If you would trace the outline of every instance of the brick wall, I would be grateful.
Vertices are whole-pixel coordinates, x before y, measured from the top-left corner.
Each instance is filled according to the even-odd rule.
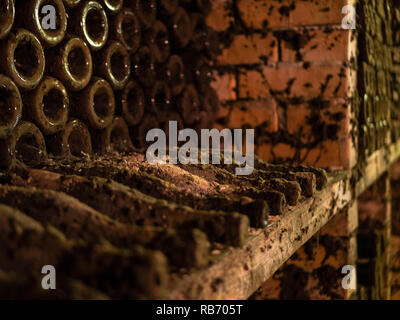
[[[224,104],[215,127],[246,128],[256,128],[256,152],[267,161],[290,161],[326,167],[349,167],[351,143],[350,134],[350,108],[349,104],[350,88],[350,65],[348,57],[350,38],[349,31],[341,28],[341,23],[344,16],[341,12],[343,7],[350,0],[213,0],[213,13],[208,17],[208,24],[220,33],[224,48],[218,60],[213,85]]]

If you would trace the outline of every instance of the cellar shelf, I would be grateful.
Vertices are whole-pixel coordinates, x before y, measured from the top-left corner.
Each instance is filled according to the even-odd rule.
[[[267,227],[260,231],[251,230],[252,235],[244,246],[240,248],[224,248],[215,258],[211,266],[206,269],[184,275],[177,275],[171,279],[169,298],[174,299],[246,299],[253,293],[304,244],[314,235],[330,220],[349,204],[378,179],[400,156],[400,141],[387,148],[376,151],[366,161],[365,175],[352,187],[351,177],[348,171],[334,171],[329,174],[329,182],[326,187],[315,195],[299,205],[291,208],[283,216],[269,217]]]

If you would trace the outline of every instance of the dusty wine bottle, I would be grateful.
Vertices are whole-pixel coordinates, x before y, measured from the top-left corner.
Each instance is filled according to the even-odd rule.
[[[67,14],[62,0],[33,0],[29,1],[18,1],[17,8],[18,15],[16,17],[16,25],[27,29],[34,33],[44,46],[49,47],[55,46],[61,42],[66,34],[67,26]],[[55,10],[56,15],[53,20],[46,17],[52,12],[47,6],[52,6]]]
[[[169,139],[168,141],[169,133],[169,122],[172,121],[176,121],[177,123],[177,127],[178,131],[185,129],[183,120],[179,113],[174,111],[166,110],[165,111],[161,111],[158,113],[158,117],[160,124],[161,128],[163,129],[166,134],[167,138],[167,142],[169,145]]]
[[[157,81],[154,86],[149,92],[148,96],[149,102],[149,111],[156,115],[157,118],[159,112],[165,111],[169,109],[171,104],[171,93],[170,89],[166,83],[162,81]]]
[[[68,119],[69,101],[68,94],[63,84],[58,80],[51,77],[45,76],[42,81],[35,90],[27,92],[23,95],[24,109],[24,116],[36,124],[44,134],[53,134],[63,130]]]
[[[72,8],[78,5],[79,3],[80,5],[81,0],[63,0],[66,7],[71,8]]]
[[[218,118],[221,107],[220,101],[217,93],[215,89],[211,87],[206,87],[204,88],[203,89],[202,101],[203,109],[209,114],[213,120],[214,121]]]
[[[3,139],[10,135],[12,131],[18,123],[21,118],[22,112],[22,101],[20,93],[17,87],[13,81],[9,78],[5,76],[0,74],[0,139]]]
[[[106,44],[109,30],[107,15],[103,7],[97,1],[85,1],[71,11],[70,17],[71,21],[68,22],[69,33],[77,35],[85,41],[93,51],[98,51]]]
[[[191,44],[190,47],[196,51],[200,51],[204,49],[207,36],[206,24],[205,19],[203,15],[198,13],[192,13],[191,12],[190,17],[192,23],[192,27],[193,33]]]
[[[161,63],[165,62],[169,58],[171,51],[168,29],[166,27],[161,21],[157,20],[154,24],[151,29],[146,32],[145,38],[147,41],[149,47],[152,51],[155,58],[156,62]]]
[[[109,14],[115,14],[119,12],[123,7],[123,0],[101,0],[101,2],[106,9],[111,13]]]
[[[142,120],[138,126],[133,128],[131,135],[131,136],[136,147],[140,150],[144,150],[149,144],[146,140],[146,136],[149,130],[155,129],[156,128],[160,128],[159,122],[157,120],[153,115],[149,114],[145,114],[145,115]]]
[[[81,38],[73,37],[64,42],[62,46],[47,53],[46,60],[47,58],[47,72],[51,75],[63,82],[67,89],[71,91],[79,91],[85,88],[88,84],[92,76],[93,68],[92,56],[88,46]]]
[[[206,16],[210,13],[212,8],[212,4],[211,0],[194,0],[190,1],[183,1],[187,3],[187,7],[191,12],[195,11],[199,11],[200,12],[204,15]]]
[[[110,20],[110,36],[124,45],[125,47],[131,54],[136,52],[139,47],[141,40],[141,29],[139,20],[136,16],[131,9],[125,8]]]
[[[92,154],[92,145],[90,133],[86,125],[82,122],[76,119],[74,119],[67,123],[64,130],[54,135],[46,137],[47,143],[48,148],[50,153],[54,156],[58,158],[79,158],[86,154]]]
[[[169,16],[173,15],[176,11],[178,7],[179,3],[179,0],[158,0],[158,10],[162,16]]]
[[[15,9],[14,0],[6,0],[2,2],[2,6],[0,12],[0,39],[2,39],[7,36],[13,25],[15,17]]]
[[[44,75],[45,61],[44,50],[39,40],[30,32],[24,29],[18,29],[9,33],[8,37],[0,42],[0,71],[9,76],[20,89],[27,90],[33,90],[39,83]]]
[[[113,41],[106,47],[100,52],[94,56],[95,64],[95,69],[97,74],[107,80],[114,90],[122,90],[126,84],[128,82],[131,70],[131,63],[129,54],[127,49],[120,43],[116,41]]]
[[[131,57],[131,61],[132,73],[139,82],[145,87],[152,87],[156,80],[155,63],[155,59],[153,54],[151,50],[146,46],[141,46],[139,50]]]
[[[87,123],[94,129],[104,129],[111,124],[115,113],[115,100],[114,93],[111,86],[106,80],[94,76],[88,86],[81,92],[71,98],[71,113],[75,116],[89,122]]]
[[[190,46],[191,49],[197,51],[201,51],[206,54],[209,58],[214,59],[222,52],[221,49],[218,35],[212,28],[207,26],[204,16],[200,14],[194,13],[191,14],[191,18],[193,26],[193,35],[192,40]]]
[[[128,5],[138,16],[144,28],[149,28],[153,25],[156,20],[157,14],[157,5],[156,0],[132,0]]]
[[[171,94],[174,96],[181,94],[186,84],[185,67],[181,59],[178,55],[172,55],[169,60],[168,63],[161,68],[162,72],[162,77],[169,86],[171,90]]]
[[[192,22],[189,15],[187,13],[182,7],[179,6],[171,20],[170,26],[173,36],[174,44],[181,48],[185,48],[189,43],[193,35]]]
[[[186,88],[184,92],[179,105],[181,109],[182,117],[186,125],[190,125],[194,123],[199,120],[199,116],[200,100],[196,89],[194,85],[190,84]]]
[[[202,89],[205,87],[209,86],[213,78],[213,71],[211,65],[212,62],[204,57],[200,57],[195,63],[193,68],[194,74],[194,80],[199,88]]]
[[[125,152],[132,151],[133,147],[130,137],[129,129],[126,123],[123,118],[119,117],[115,117],[110,125],[106,129],[100,130],[92,130],[92,142],[94,151],[95,151],[101,154],[114,150],[120,152]]]
[[[143,117],[145,110],[146,99],[142,88],[140,84],[134,81],[130,81],[126,86],[118,98],[119,109],[128,125],[132,126],[136,125],[140,123]]]
[[[63,251],[57,253],[55,257],[62,256],[63,263],[57,269],[57,274],[62,274],[63,270],[91,283],[96,283],[99,288],[107,290],[114,298],[144,298],[147,294],[151,297],[160,297],[157,293],[160,289],[165,287],[167,280],[167,261],[163,253],[145,249],[138,245],[132,244],[128,251],[107,245],[97,244],[93,246],[93,241],[101,235],[113,242],[124,239],[125,234],[133,232],[119,225],[105,216],[80,204],[76,200],[62,193],[42,189],[14,187],[5,188],[0,185],[0,199],[5,203],[24,212],[39,222],[44,224],[48,223],[57,228],[61,229],[67,238],[86,241],[79,243],[74,243],[68,254]],[[46,254],[57,249],[57,243],[53,243],[56,248],[44,251],[45,260],[53,260]],[[125,290],[119,284],[126,281],[130,284]],[[54,214],[54,212],[68,212],[68,214]],[[32,203],[42,204],[38,206],[31,206]],[[102,279],[98,284],[95,279]],[[43,205],[44,201],[50,205]],[[74,227],[62,228],[70,225]]]
[[[35,166],[46,161],[47,157],[46,146],[44,138],[40,130],[33,124],[26,121],[22,121],[15,127],[10,136],[5,139],[0,140],[0,151],[2,156],[0,158],[0,167],[7,168],[14,166],[16,164],[18,165]]]

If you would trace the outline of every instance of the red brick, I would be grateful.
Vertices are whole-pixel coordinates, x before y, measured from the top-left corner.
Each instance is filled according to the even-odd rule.
[[[271,151],[272,156],[273,158],[271,159],[280,159],[284,161],[285,162],[290,161],[288,162],[292,161],[295,156],[296,152],[295,148],[287,144],[283,143],[279,143],[277,144],[272,146]]]
[[[348,68],[339,63],[327,64],[311,64],[305,69],[302,63],[296,64],[292,63],[286,64],[279,64],[275,67],[263,67],[263,74],[268,84],[269,88],[275,91],[283,91],[289,89],[288,96],[293,97],[301,97],[305,99],[315,98],[320,96],[325,98],[338,97],[345,97],[349,94],[347,86],[347,76]]]
[[[311,111],[306,104],[302,104],[298,105],[288,105],[286,108],[286,122],[284,118],[279,119],[280,125],[285,121],[286,128],[288,133],[293,135],[300,139],[304,142],[308,142],[309,140],[313,139],[312,134],[312,128],[307,122],[307,118],[311,115]]]
[[[239,98],[250,98],[254,99],[271,97],[268,84],[264,78],[262,73],[256,70],[252,70],[248,71],[242,70],[239,75]]]
[[[275,100],[271,99],[263,99],[265,100],[249,101],[238,101],[232,104],[227,105],[223,107],[219,116],[222,117],[229,117],[229,122],[225,127],[236,129],[245,126],[252,128],[263,125],[263,128],[268,132],[276,132],[278,128],[277,106]]]
[[[214,81],[210,84],[216,91],[221,101],[234,100],[236,100],[237,97],[236,90],[237,83],[235,74],[230,73],[226,73],[221,75],[216,74],[214,77]]]
[[[345,30],[337,30],[317,29],[315,30],[310,30],[298,31],[303,33],[304,38],[311,39],[304,46],[298,50],[292,46],[291,42],[282,41],[281,47],[282,49],[282,61],[289,62],[293,62],[297,60],[300,53],[301,60],[313,62],[320,61],[344,61],[348,60],[348,52],[349,32]]]
[[[208,16],[206,20],[206,23],[212,28],[217,31],[224,31],[228,29],[233,18],[229,9],[229,6],[231,1],[229,0],[213,0],[212,3],[212,10]]]
[[[265,63],[267,60],[269,64],[278,60],[278,43],[272,33],[267,33],[266,35],[258,34],[254,34],[250,36],[241,35],[237,35],[234,39],[229,48],[224,49],[223,53],[218,59],[219,64],[224,65],[256,64]]]
[[[310,150],[306,149],[301,150],[301,159],[305,159],[301,164],[311,165],[324,168],[341,169],[345,168],[349,168],[350,160],[350,141],[346,138],[335,141],[328,140],[323,142],[316,148]]]
[[[340,139],[344,138],[346,139],[350,139],[350,107],[348,103],[343,99],[337,99],[329,101],[329,106],[321,111],[321,119],[324,123],[338,125],[339,129],[336,136]]]
[[[289,18],[288,9],[293,2],[293,0],[238,0],[238,8],[242,18],[244,22],[248,28],[256,29],[275,28],[284,28],[289,26]]]
[[[334,24],[341,25],[342,20],[345,16],[342,12],[342,8],[349,3],[349,0],[303,0],[299,1],[295,1],[295,9],[290,12],[289,18],[289,22],[290,26],[305,26]]]
[[[323,109],[318,110],[312,109],[309,103],[303,103],[296,105],[288,104],[285,108],[285,112],[278,107],[278,120],[280,125],[280,129],[286,131],[290,134],[300,139],[304,143],[310,142],[314,139],[312,131],[314,124],[310,124],[308,120],[315,114],[320,116],[320,120],[327,125],[337,125],[338,130],[336,135],[338,139],[345,138],[349,138],[350,135],[349,130],[349,114],[348,105],[342,100],[337,100],[327,101],[328,105],[323,104]]]

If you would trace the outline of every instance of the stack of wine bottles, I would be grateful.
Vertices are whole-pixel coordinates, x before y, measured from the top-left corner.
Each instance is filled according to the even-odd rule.
[[[210,1],[168,0],[39,0],[25,1],[3,0],[0,14],[0,167],[9,167],[18,161],[31,166],[43,161],[49,154],[56,158],[79,157],[93,152],[104,153],[112,146],[122,151],[145,148],[147,130],[155,128],[167,129],[169,120],[177,121],[180,128],[184,126],[196,129],[211,127],[219,108],[218,96],[210,86],[212,64],[219,52],[218,35],[205,24],[205,18],[211,9]]]
[[[393,41],[396,41],[392,29],[392,15],[390,6],[386,6],[384,1],[374,1],[370,3],[360,2],[359,7],[360,16],[364,19],[360,19],[361,26],[358,33],[358,38],[359,54],[357,59],[358,67],[358,79],[363,80],[358,82],[358,94],[360,98],[358,123],[360,155],[367,156],[387,145],[390,132],[390,114],[393,107],[393,88],[395,83],[391,71],[393,63],[392,51]]]

